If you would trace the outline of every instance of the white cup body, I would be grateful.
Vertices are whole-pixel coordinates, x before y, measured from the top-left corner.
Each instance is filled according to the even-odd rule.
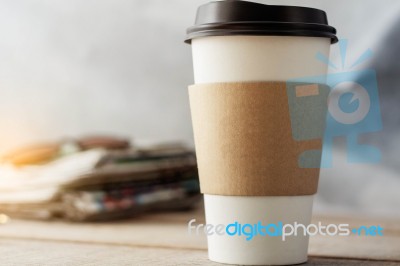
[[[192,39],[192,48],[195,83],[239,82],[260,81],[285,81],[293,79],[306,77],[326,75],[327,71],[327,65],[316,59],[316,54],[321,53],[329,58],[330,38],[287,36],[238,36],[214,36]],[[264,223],[274,223],[279,222],[292,224],[296,222],[308,225],[311,221],[313,195],[299,196],[269,196],[255,197],[210,195],[204,194],[205,203],[206,223],[215,225],[222,224],[226,225],[234,222],[254,224],[260,221]],[[210,260],[223,263],[247,265],[284,265],[301,263],[307,261],[308,236],[299,235],[282,241],[280,237],[258,236],[247,242],[245,237],[212,235],[208,237],[208,251]]]

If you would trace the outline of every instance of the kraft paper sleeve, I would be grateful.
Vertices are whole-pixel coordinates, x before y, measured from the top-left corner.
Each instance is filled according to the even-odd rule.
[[[298,140],[293,137],[293,132],[302,132],[302,119],[307,120],[308,115],[289,108],[290,99],[286,82],[240,82],[238,83],[220,83],[200,84],[189,86],[189,96],[199,173],[202,193],[209,194],[237,196],[272,196],[305,195],[315,194],[318,186],[320,154],[317,152],[317,164],[315,168],[305,168],[299,166],[300,156],[303,152],[312,151],[322,151],[322,138],[310,139],[305,138]],[[299,87],[294,97],[310,97],[318,94],[318,87],[305,85]],[[291,111],[298,116],[297,121],[291,123]],[[317,98],[314,102],[319,101],[321,105],[326,105],[326,99]],[[320,116],[325,119],[325,112],[322,107]],[[292,126],[300,127],[301,131],[292,130]]]

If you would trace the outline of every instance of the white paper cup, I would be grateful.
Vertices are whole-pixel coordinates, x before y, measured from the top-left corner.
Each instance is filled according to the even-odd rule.
[[[195,25],[187,30],[186,42],[191,43],[192,48],[195,84],[238,82],[284,82],[298,78],[303,82],[307,81],[306,77],[326,75],[328,65],[316,59],[317,52],[329,57],[330,44],[337,42],[336,30],[328,24],[324,11],[310,8],[277,6],[270,6],[242,1],[216,1],[200,6],[197,12]],[[213,195],[204,193],[206,220],[207,224],[218,225],[227,225],[236,222],[243,224],[272,223],[294,224],[295,222],[307,225],[311,222],[313,195],[291,196],[235,196],[228,193],[221,195]],[[209,258],[214,261],[223,263],[247,265],[282,265],[304,263],[307,259],[308,237],[302,234],[289,237],[284,241],[279,237],[257,235],[249,241],[244,236],[214,235],[207,236]]]

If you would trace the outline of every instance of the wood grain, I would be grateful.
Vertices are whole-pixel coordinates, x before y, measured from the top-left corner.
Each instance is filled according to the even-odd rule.
[[[188,235],[187,230],[187,222],[193,218],[199,223],[204,223],[203,211],[201,207],[191,212],[163,213],[137,217],[131,220],[109,223],[85,223],[81,224],[58,221],[45,222],[41,221],[13,220],[6,224],[0,226],[0,251],[1,265],[219,265],[208,261],[206,238],[202,236]],[[400,265],[400,223],[396,221],[371,220],[341,217],[314,217],[313,222],[332,223],[348,223],[352,226],[380,224],[384,229],[384,237],[361,237],[357,236],[339,237],[327,237],[319,236],[311,237],[309,251],[310,259],[307,265]]]

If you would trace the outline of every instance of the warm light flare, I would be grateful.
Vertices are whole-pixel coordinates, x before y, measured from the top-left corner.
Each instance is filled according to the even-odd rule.
[[[8,223],[10,219],[9,216],[8,216],[4,214],[0,213],[0,225],[3,224],[4,224]]]

